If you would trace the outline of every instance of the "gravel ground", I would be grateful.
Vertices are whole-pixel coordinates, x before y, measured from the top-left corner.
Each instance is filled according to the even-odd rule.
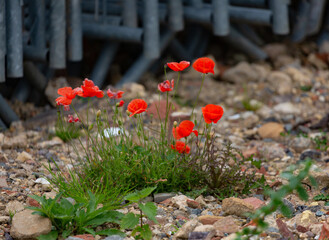
[[[294,193],[285,198],[286,203],[295,215],[289,220],[278,211],[266,218],[270,226],[266,232],[262,234],[261,239],[324,239],[329,236],[329,210],[324,201],[313,201],[313,197],[321,193],[328,194],[329,180],[329,147],[325,140],[329,138],[329,85],[328,54],[318,52],[312,43],[307,43],[291,49],[282,44],[269,44],[264,48],[271,58],[266,62],[254,62],[240,61],[241,55],[232,56],[233,65],[229,66],[217,61],[215,75],[207,75],[201,95],[199,106],[195,112],[201,117],[201,106],[212,103],[222,105],[225,112],[223,117],[213,129],[223,142],[229,140],[246,156],[254,155],[263,160],[260,175],[265,174],[266,180],[274,190],[284,184],[285,180],[280,178],[280,173],[287,167],[311,157],[314,161],[312,172],[319,184],[318,188],[307,188],[311,199],[307,202],[301,201]],[[43,165],[55,160],[64,171],[76,162],[77,156],[66,143],[57,137],[53,137],[56,111],[47,109],[46,112],[26,121],[13,124],[9,130],[0,134],[0,238],[11,239],[10,235],[23,239],[31,238],[31,228],[35,234],[48,230],[50,224],[38,218],[30,220],[25,226],[22,222],[29,213],[24,210],[24,206],[36,204],[27,195],[34,194],[52,197],[57,193],[43,178],[48,175]],[[269,202],[262,194],[255,192],[249,196],[220,200],[213,196],[198,196],[195,200],[181,194],[166,194],[153,196],[158,208],[158,224],[150,223],[154,234],[153,239],[233,239],[233,234],[251,221],[244,217],[243,213],[252,211]],[[191,68],[181,75],[179,91],[179,107],[176,111],[188,113],[192,109],[186,106],[194,100],[201,83],[199,74]],[[125,100],[139,96],[149,103],[158,99],[157,86],[153,76],[145,75],[143,79],[143,85],[133,84],[125,86]],[[56,98],[56,89],[63,84],[64,79],[55,79],[48,88],[47,94],[50,99]],[[101,236],[82,235],[75,238],[90,239],[101,239]],[[133,205],[121,210],[123,212],[138,211]],[[96,100],[100,107],[107,105],[107,100]],[[168,72],[167,79],[176,78],[176,73]],[[10,215],[16,211],[14,219],[10,222]],[[79,110],[84,111],[86,105],[81,105]]]

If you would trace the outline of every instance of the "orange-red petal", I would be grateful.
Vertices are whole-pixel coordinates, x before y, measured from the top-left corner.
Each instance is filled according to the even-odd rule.
[[[128,110],[131,114],[130,117],[136,114],[137,114],[147,111],[146,108],[147,110],[147,104],[144,100],[140,99],[135,99],[131,101],[128,105]]]
[[[59,105],[70,105],[72,101],[73,100],[66,97],[62,96],[58,97],[56,100],[56,104]]]
[[[222,107],[217,105],[211,104],[209,104],[202,108],[202,110],[203,116],[206,123],[208,123],[208,124],[212,122],[216,123],[220,120],[223,115],[224,112]]]
[[[203,73],[209,73],[209,72],[214,74],[214,72],[215,62],[211,59],[207,57],[201,57],[203,58],[199,58],[193,63],[192,67],[197,71]]]
[[[191,62],[185,61],[180,61],[182,62],[177,63],[179,62],[171,62],[167,63],[167,66],[174,71],[182,71],[188,67],[189,67],[190,63]]]

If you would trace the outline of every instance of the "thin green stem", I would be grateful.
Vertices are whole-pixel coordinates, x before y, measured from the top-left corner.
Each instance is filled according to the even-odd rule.
[[[171,104],[170,105],[168,109],[169,101],[169,93],[167,90],[166,94],[167,92],[166,97],[166,113],[165,122],[163,134],[162,139],[162,143],[165,144],[166,144],[166,140],[167,126],[168,118],[170,110]]]
[[[177,91],[180,78],[180,72],[178,72],[177,84],[176,82],[175,84],[173,98],[174,99],[176,95]]]
[[[203,74],[201,86],[198,93],[197,97],[192,110],[191,117],[192,119],[194,111],[194,110],[199,99],[200,94],[203,87],[204,82],[206,74],[204,72]]]

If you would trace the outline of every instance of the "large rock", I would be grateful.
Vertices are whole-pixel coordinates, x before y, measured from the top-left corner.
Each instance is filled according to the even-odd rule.
[[[276,143],[275,144],[271,143],[269,144],[265,144],[259,147],[258,146],[259,156],[262,158],[270,160],[279,159],[281,159],[286,156],[285,149],[280,144]]]
[[[282,124],[274,122],[269,122],[261,126],[258,130],[258,134],[259,134],[261,138],[279,138],[281,133],[284,132],[284,127]]]
[[[211,225],[218,221],[219,220],[225,217],[221,216],[217,216],[207,215],[202,215],[204,216],[199,216],[198,218],[199,222],[200,222],[205,225]]]
[[[24,207],[22,203],[16,200],[12,201],[10,201],[7,205],[5,210],[6,214],[10,215],[11,214],[15,214],[19,212],[24,210]]]
[[[223,79],[227,81],[231,81],[237,83],[244,83],[250,81],[257,81],[258,79],[258,74],[250,64],[246,62],[240,62],[239,64],[225,71],[222,77],[223,77]]]
[[[235,232],[239,231],[240,228],[239,227],[235,222],[233,217],[231,216],[227,216],[215,222],[213,225],[216,231],[220,232],[221,233],[235,233]]]
[[[0,188],[8,188],[8,184],[6,179],[8,178],[5,176],[1,176],[0,179]]]
[[[32,156],[28,153],[24,151],[22,152],[17,156],[16,160],[20,162],[25,162],[31,160],[29,161],[33,161],[33,160]]]
[[[298,83],[298,85],[303,86],[312,84],[311,79],[312,81],[312,73],[307,69],[297,69],[293,67],[288,67],[284,69],[284,72],[290,76],[292,78],[293,82]]]
[[[319,240],[322,240],[329,239],[329,226],[328,224],[324,222],[323,225],[322,230],[320,235]]]
[[[307,211],[303,211],[300,215],[299,213],[295,218],[296,226],[300,226],[299,225],[303,227],[308,228],[312,225],[318,223],[318,221],[314,213],[309,210],[305,210]]]
[[[26,134],[23,134],[23,133],[13,137],[4,137],[3,143],[2,145],[3,149],[14,148],[25,148],[27,145],[27,138]]]
[[[10,233],[13,238],[22,239],[28,239],[35,238],[42,234],[46,234],[50,232],[52,226],[51,221],[47,218],[43,217],[39,215],[32,215],[33,210],[25,210],[23,211],[18,213],[14,215],[11,228]]]
[[[280,95],[290,94],[291,93],[293,88],[292,85],[292,81],[290,77],[286,74],[282,72],[278,71],[274,71],[270,73],[267,79],[271,86],[273,86],[275,92],[276,92]]]
[[[233,197],[231,197],[223,200],[222,206],[222,210],[228,215],[234,215],[242,217],[247,217],[246,215],[249,213],[253,213],[255,209],[254,206],[249,203],[248,203],[242,199],[237,198]]]
[[[155,194],[154,195],[154,202],[159,203],[165,200],[175,196],[175,193],[157,193]]]
[[[312,143],[310,139],[309,138],[301,137],[295,137],[297,138],[293,138],[290,142],[291,147],[297,152],[301,152],[310,147]]]
[[[146,95],[146,91],[144,86],[140,84],[134,83],[123,84],[124,97],[127,99],[140,98],[144,98]]]
[[[285,103],[281,103],[274,106],[273,110],[278,113],[281,114],[300,114],[301,112],[301,111],[298,106],[295,105],[290,102],[283,102]]]
[[[183,195],[179,195],[171,198],[171,203],[172,201],[173,206],[183,211],[186,211],[187,204],[187,200],[189,199],[187,196]]]
[[[269,43],[271,44],[266,44],[263,48],[263,49],[268,55],[272,60],[274,60],[280,56],[283,55],[287,54],[288,50],[286,45],[281,43]]]
[[[188,239],[189,235],[189,233],[193,231],[196,227],[201,225],[198,220],[199,219],[195,218],[194,219],[187,222],[176,232],[173,238],[174,240],[177,239]]]

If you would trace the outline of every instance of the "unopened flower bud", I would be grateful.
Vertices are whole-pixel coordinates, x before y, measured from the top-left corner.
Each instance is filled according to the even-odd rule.
[[[177,121],[174,121],[173,125],[175,126],[173,127],[177,127],[178,124]]]
[[[98,110],[96,113],[96,117],[99,118],[101,114],[101,110]]]
[[[92,124],[90,125],[89,125],[88,129],[90,132],[93,128],[93,124]]]
[[[129,116],[131,114],[127,109],[126,114]]]
[[[122,99],[120,102],[116,104],[116,107],[122,107],[124,105],[124,101]]]

